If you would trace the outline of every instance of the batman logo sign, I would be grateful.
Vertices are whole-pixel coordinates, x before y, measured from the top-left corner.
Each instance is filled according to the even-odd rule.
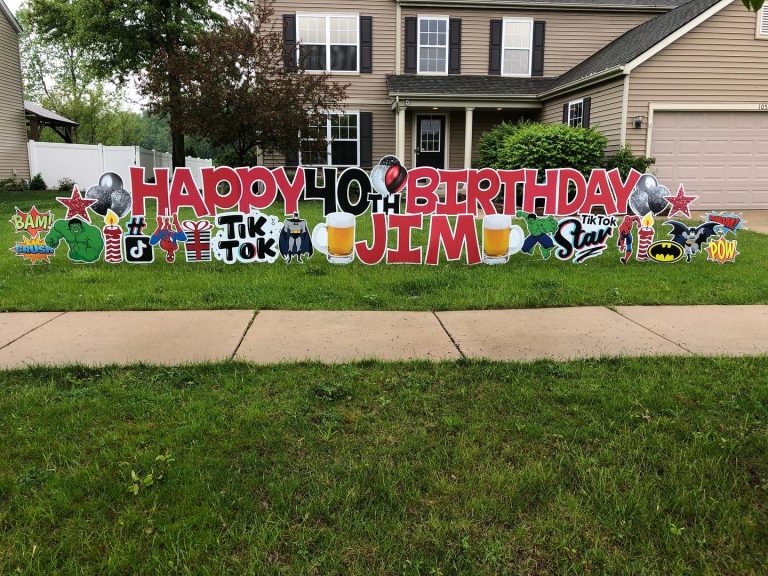
[[[666,240],[660,240],[651,244],[648,250],[648,257],[655,262],[666,263],[672,263],[680,260],[683,256],[684,251],[682,246],[674,242]]]

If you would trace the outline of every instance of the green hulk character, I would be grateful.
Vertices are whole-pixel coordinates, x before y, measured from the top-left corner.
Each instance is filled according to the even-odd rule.
[[[77,218],[69,220],[57,220],[47,235],[45,241],[48,246],[55,249],[63,239],[69,247],[68,255],[71,260],[89,263],[97,262],[102,252],[104,243],[101,232],[97,227],[84,222]]]
[[[525,240],[521,251],[531,256],[534,253],[536,245],[539,245],[542,256],[545,260],[549,258],[554,245],[552,235],[557,231],[558,225],[557,219],[552,216],[548,216],[544,218],[540,218],[534,213],[527,213],[523,211],[517,211],[516,216],[526,220],[528,228],[529,235]]]

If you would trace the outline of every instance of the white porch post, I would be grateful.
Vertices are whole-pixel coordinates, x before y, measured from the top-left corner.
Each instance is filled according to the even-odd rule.
[[[474,108],[466,107],[465,110],[465,132],[464,155],[464,168],[467,169],[471,168],[472,158],[473,123],[473,114]]]
[[[406,106],[402,104],[398,104],[397,109],[396,138],[396,153],[400,161],[407,164],[409,159],[405,157],[406,144],[405,139],[405,128],[406,124],[405,119]]]

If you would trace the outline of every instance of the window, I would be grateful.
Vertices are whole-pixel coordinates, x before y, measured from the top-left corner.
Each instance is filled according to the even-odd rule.
[[[512,76],[531,76],[531,63],[533,32],[533,20],[504,19],[503,28],[502,74]]]
[[[759,38],[768,39],[768,6],[764,5],[757,13],[757,24],[756,37]]]
[[[303,144],[300,159],[301,165],[359,166],[359,113],[353,113],[336,113],[327,115],[320,125],[312,127],[310,134],[302,139]],[[313,145],[319,142],[325,142],[326,146],[321,146]]]
[[[449,19],[445,17],[419,17],[418,42],[418,73],[448,73],[448,39]]]
[[[421,152],[432,152],[437,153],[441,152],[441,142],[442,138],[441,131],[441,122],[440,118],[421,118],[419,148]]]
[[[354,72],[358,71],[359,35],[359,17],[355,15],[337,15],[297,14],[297,38],[299,45],[299,61],[306,70],[327,71],[341,71]]]
[[[584,99],[579,99],[568,103],[568,125],[572,127],[583,127],[584,107]]]

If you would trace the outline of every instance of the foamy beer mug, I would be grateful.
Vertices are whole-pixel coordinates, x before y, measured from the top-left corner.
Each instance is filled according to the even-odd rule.
[[[326,222],[316,225],[311,236],[314,248],[326,255],[329,262],[335,264],[348,264],[354,260],[355,224],[355,218],[352,214],[341,212],[334,212],[326,215]]]
[[[508,262],[511,255],[520,251],[523,245],[525,236],[521,227],[512,224],[511,216],[496,214],[483,217],[483,262],[490,265],[503,264]]]

